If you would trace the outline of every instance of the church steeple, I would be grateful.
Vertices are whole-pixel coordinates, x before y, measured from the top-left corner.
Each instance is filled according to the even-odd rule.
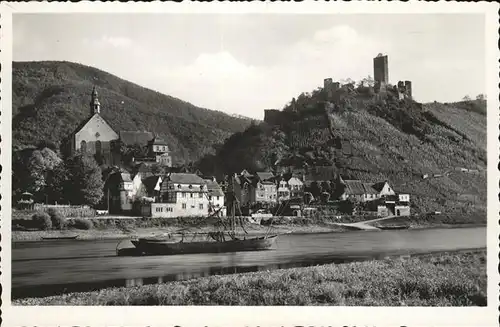
[[[95,114],[99,114],[100,112],[100,104],[98,98],[98,94],[95,86],[94,85],[91,97],[90,108],[90,112],[92,117]]]

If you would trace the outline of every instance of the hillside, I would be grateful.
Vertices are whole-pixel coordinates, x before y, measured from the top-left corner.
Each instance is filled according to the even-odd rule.
[[[380,100],[354,92],[336,105],[321,103],[322,91],[316,90],[301,99],[302,106],[291,112],[289,104],[282,112],[274,112],[273,122],[250,127],[247,131],[232,137],[212,159],[229,171],[239,171],[244,168],[307,170],[315,166],[332,166],[335,173],[349,179],[360,179],[369,182],[389,180],[396,190],[411,194],[414,207],[418,211],[442,210],[454,211],[485,210],[486,201],[486,101],[472,101],[447,104],[433,103],[423,105],[408,99],[402,100],[389,96],[387,100]],[[266,165],[263,157],[279,158],[277,167],[268,160]],[[205,160],[200,163],[205,170],[210,167]],[[273,150],[268,145],[274,143],[280,145]],[[473,172],[463,172],[460,168],[473,169]],[[250,150],[240,153],[243,145]],[[236,158],[244,158],[249,161],[240,160]]]
[[[92,87],[97,85],[101,107],[101,114],[115,131],[124,130],[147,130],[158,134],[168,142],[173,153],[174,164],[181,164],[195,160],[204,154],[211,152],[214,144],[221,143],[232,134],[244,130],[252,120],[242,117],[236,117],[217,111],[200,108],[182,100],[147,89],[100,70],[75,63],[45,61],[47,62],[13,62],[13,148],[21,148],[45,141],[59,146],[64,137],[70,134],[89,114],[88,104]]]

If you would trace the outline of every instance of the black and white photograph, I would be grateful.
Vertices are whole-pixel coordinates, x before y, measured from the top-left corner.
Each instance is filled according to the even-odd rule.
[[[1,162],[2,311],[6,313],[7,325],[85,323],[74,319],[98,319],[92,308],[99,307],[105,321],[147,326],[152,316],[140,313],[150,307],[191,310],[177,316],[212,326],[195,308],[213,306],[231,313],[228,325],[318,324],[320,307],[330,307],[323,318],[346,317],[354,327],[371,323],[359,307],[386,311],[387,325],[494,326],[498,321],[498,211],[499,176],[498,51],[498,4],[413,3],[380,3],[363,11],[363,4],[313,4],[237,6],[182,6],[130,7],[127,3],[21,4],[2,5]],[[273,319],[271,310],[259,317],[259,309],[280,307]],[[135,306],[138,311],[105,311],[118,307]],[[394,315],[396,307],[408,309],[405,315]],[[385,325],[379,312],[372,324]],[[24,313],[36,309],[40,320]],[[45,321],[44,310],[57,315]],[[254,307],[253,314],[243,308]]]

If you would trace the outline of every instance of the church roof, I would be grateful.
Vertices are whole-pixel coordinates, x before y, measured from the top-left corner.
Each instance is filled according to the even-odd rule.
[[[92,119],[100,119],[114,132],[113,128],[109,124],[100,114],[96,113],[82,121],[75,129],[73,133],[71,135],[73,136],[83,129]]]
[[[153,133],[144,131],[120,131],[119,134],[120,140],[126,145],[133,145],[138,144],[143,146],[148,145],[148,142],[152,140],[154,137]]]

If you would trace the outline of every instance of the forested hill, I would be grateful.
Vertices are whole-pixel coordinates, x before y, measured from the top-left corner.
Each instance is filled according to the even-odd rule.
[[[200,169],[208,172],[217,168],[230,172],[240,172],[243,168],[253,170],[279,170],[284,167],[299,170],[314,171],[316,166],[331,167],[335,174],[340,174],[347,179],[360,179],[367,182],[388,180],[398,191],[411,194],[413,204],[418,211],[439,210],[483,210],[486,203],[486,100],[476,100],[445,104],[439,103],[421,104],[408,99],[402,100],[390,94],[387,99],[381,100],[362,87],[350,88],[338,106],[324,105],[321,89],[298,96],[294,111],[288,104],[283,111],[277,112],[273,122],[253,125],[243,132],[234,134],[218,151],[217,155],[205,157],[199,164]]]
[[[153,91],[94,68],[70,62],[42,61],[44,62],[13,62],[13,147],[18,148],[35,145],[42,141],[48,142],[59,146],[64,137],[70,134],[89,114],[90,94],[94,85],[97,87],[101,104],[101,114],[116,131],[125,130],[147,130],[162,136],[169,144],[173,152],[174,164],[182,164],[194,160],[211,151],[214,144],[221,143],[232,134],[243,130],[252,122],[248,118],[231,116],[219,111],[200,108],[179,99]]]

